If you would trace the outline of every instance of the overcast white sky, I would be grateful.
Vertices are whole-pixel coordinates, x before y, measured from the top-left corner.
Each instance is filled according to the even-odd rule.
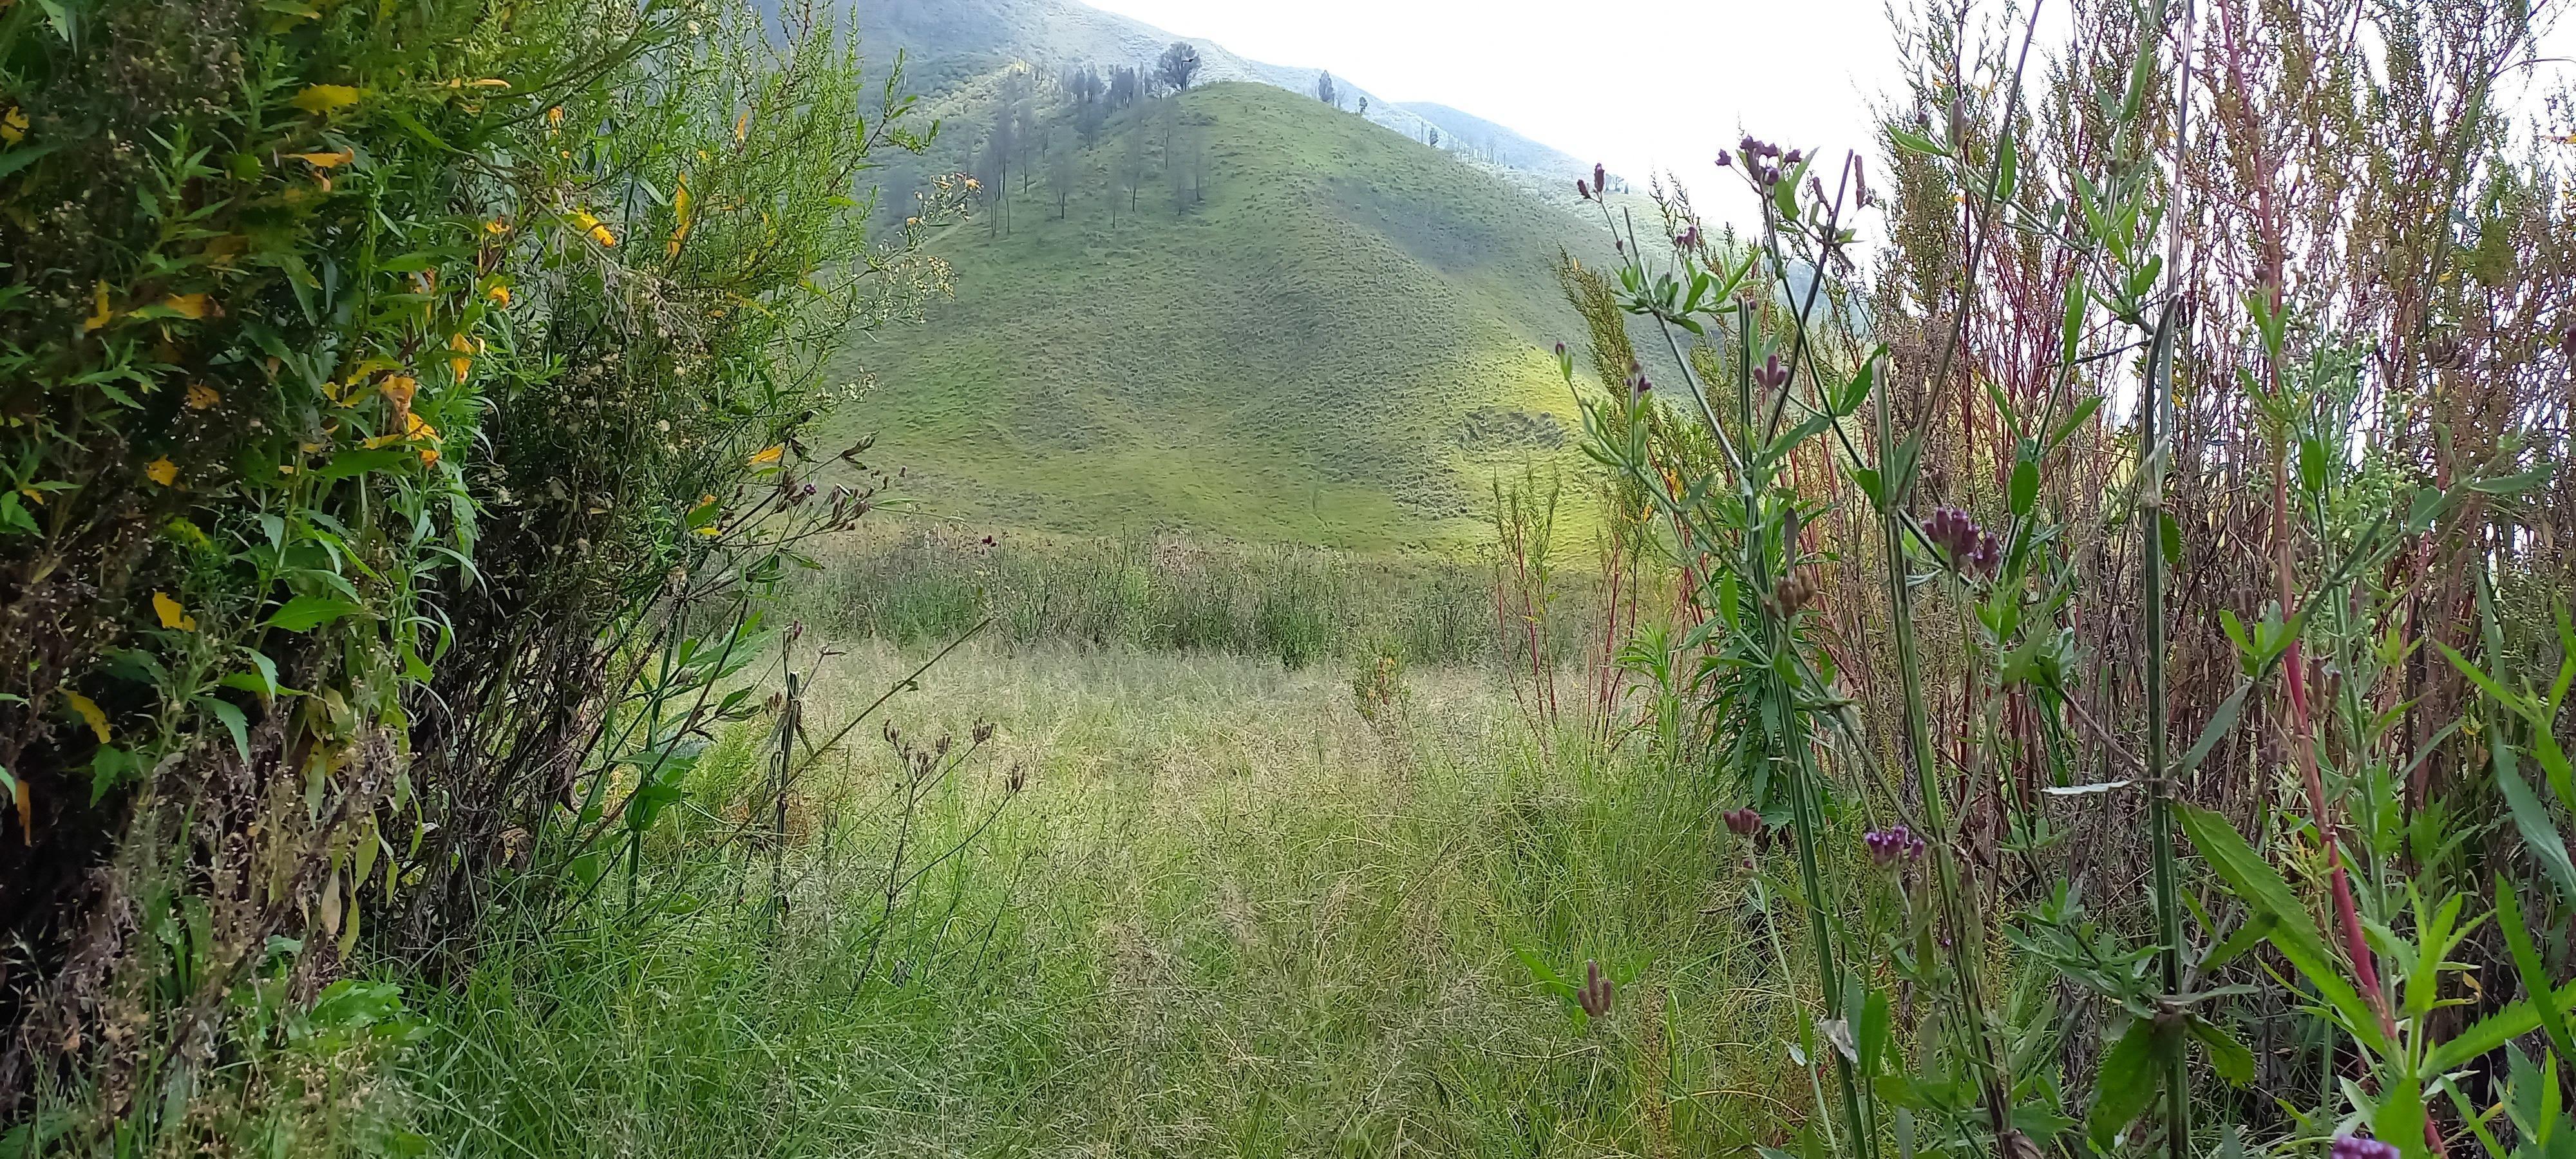
[[[1180,0],[1087,0],[1182,35],[1204,37],[1259,61],[1328,69],[1391,101],[1437,101],[1498,122],[1582,159],[1602,162],[1640,182],[1651,168],[1709,175],[1715,152],[1749,131],[1786,145],[1835,150],[1866,140],[1866,94],[1888,90],[1896,63],[1880,0]]]
[[[1867,142],[1870,102],[1893,92],[1898,65],[1883,0],[1087,0],[1092,4],[1271,63],[1326,68],[1391,101],[1437,101],[1506,125],[1533,138],[1641,181],[1648,172],[1671,169],[1688,179],[1704,213],[1736,218],[1737,185],[1708,186],[1714,152],[1750,132],[1781,144],[1836,154]],[[2576,20],[2562,19],[2542,43],[2543,55],[2576,56]],[[2564,13],[2572,0],[2533,6]]]

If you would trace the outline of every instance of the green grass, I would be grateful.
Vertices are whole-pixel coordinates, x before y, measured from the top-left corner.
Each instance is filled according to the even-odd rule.
[[[1078,189],[1060,221],[1042,178],[1012,201],[1010,233],[996,236],[986,218],[953,229],[935,248],[956,270],[957,300],[934,307],[927,325],[882,333],[850,352],[843,370],[876,386],[839,419],[851,431],[881,431],[880,459],[912,471],[910,489],[933,513],[1102,535],[1178,527],[1248,540],[1378,548],[1476,539],[1489,475],[1534,460],[1571,465],[1572,406],[1547,348],[1581,333],[1547,266],[1561,244],[1587,254],[1600,234],[1487,172],[1316,101],[1262,85],[1221,83],[1118,114],[1096,146],[1078,154]],[[1162,156],[1177,113],[1185,140],[1204,141],[1204,197],[1176,205]],[[1144,135],[1147,175],[1133,212],[1115,174],[1135,135]],[[975,128],[950,124],[950,146],[971,149]],[[1192,171],[1198,148],[1184,147],[1178,164]]]
[[[709,756],[685,814],[648,851],[644,916],[611,902],[545,934],[503,935],[458,986],[419,994],[432,1033],[402,1076],[423,1133],[447,1155],[1720,1155],[1776,1143],[1807,1098],[1805,1078],[1783,1058],[1792,1006],[1763,923],[1747,909],[1741,846],[1710,836],[1724,793],[1638,761],[1540,760],[1491,678],[1471,669],[1416,669],[1401,713],[1375,726],[1353,713],[1347,672],[1212,655],[1028,648],[965,650],[934,671],[892,716],[913,742],[995,719],[996,742],[930,791],[910,837],[913,859],[950,846],[997,802],[1000,820],[907,893],[876,940],[896,823],[894,759],[871,725],[850,760],[796,795],[787,870],[794,907],[782,929],[767,920],[765,854],[717,840],[740,825],[764,773],[748,736]],[[823,674],[812,716],[827,725],[919,662],[920,653],[862,644]],[[1623,979],[1613,1013],[1592,1023],[1532,983],[1516,949],[1570,972],[1596,957]]]

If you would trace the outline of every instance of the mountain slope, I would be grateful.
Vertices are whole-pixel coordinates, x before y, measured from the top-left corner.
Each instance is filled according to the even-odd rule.
[[[1175,525],[1251,539],[1382,546],[1453,541],[1474,534],[1488,476],[1531,462],[1570,463],[1571,405],[1546,346],[1582,332],[1557,295],[1549,264],[1561,244],[1586,253],[1597,234],[1490,172],[1313,100],[1256,84],[1210,85],[1118,113],[1096,146],[1072,154],[1075,181],[1062,221],[1043,179],[1012,195],[1006,234],[994,206],[938,242],[957,274],[957,300],[850,356],[877,384],[844,421],[882,434],[881,455],[914,473],[912,489],[929,511],[975,519],[1100,533]],[[1145,166],[1139,189],[1117,179],[1134,156]]]
[[[1076,0],[847,0],[847,14],[873,59],[887,59],[893,49],[905,53],[911,88],[937,97],[1014,63],[1026,63],[1049,75],[1071,66],[1149,66],[1174,41],[1187,41],[1201,52],[1201,82],[1251,81],[1311,96],[1324,69],[1270,64],[1246,58],[1210,40],[1177,36],[1132,18],[1093,8]],[[1489,163],[1534,179],[1521,182],[1535,189],[1562,191],[1576,173],[1590,166],[1497,124],[1436,103],[1391,103],[1337,76],[1340,105],[1356,111],[1365,100],[1367,119],[1415,140],[1426,140],[1434,128],[1457,149],[1490,147]]]

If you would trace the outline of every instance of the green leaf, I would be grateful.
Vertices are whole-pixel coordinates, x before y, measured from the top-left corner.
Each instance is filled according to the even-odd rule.
[[[2537,950],[2525,926],[2517,895],[2500,871],[2496,876],[2497,916],[2526,993],[2532,995],[2550,994],[2552,989]],[[2572,1043],[2563,1013],[2552,1004],[2543,1003],[2536,1011],[2550,1046],[2561,1060],[2576,1060],[2576,1043]]]
[[[2112,1048],[2103,1054],[2095,1080],[2096,1099],[2087,1116],[2087,1132],[2097,1150],[2108,1151],[2121,1131],[2150,1106],[2161,1089],[2160,1052],[2152,1019],[2132,1019]]]
[[[2160,508],[2158,513],[2160,545],[2166,566],[2170,569],[2179,569],[2183,561],[2183,540],[2178,521],[2171,513]]]
[[[2017,518],[2027,517],[2034,507],[2039,483],[2038,465],[2035,461],[2025,458],[2016,463],[2009,484],[2009,507],[2011,514]]]
[[[1869,468],[1855,468],[1852,473],[1856,482],[1870,500],[1875,510],[1883,510],[1885,505],[1880,474],[1877,470]]]
[[[0,493],[0,530],[14,531],[26,534],[36,534],[40,529],[25,508],[18,493],[12,492]]]
[[[2192,1015],[2186,1024],[2187,1032],[2208,1051],[2213,1069],[2232,1086],[2244,1087],[2251,1083],[2254,1073],[2254,1059],[2251,1051],[2222,1028],[2197,1015]]]
[[[2079,266],[2070,275],[2064,296],[2061,338],[2061,367],[2073,367],[2082,332],[2088,299],[2083,271]]]
[[[2557,473],[2554,467],[2545,464],[2514,475],[2473,480],[2466,484],[2468,488],[2479,493],[2501,495],[2517,494],[2534,489],[2547,482]]]
[[[2169,772],[2169,777],[2178,780],[2189,775],[2234,726],[2247,696],[2253,687],[2252,681],[2240,681],[2218,708],[2192,747]]]
[[[2300,438],[2298,469],[2300,485],[2305,493],[2314,495],[2323,491],[2329,467],[2329,454],[2322,440],[2313,435]]]
[[[266,621],[266,625],[290,632],[305,632],[349,615],[365,611],[362,605],[338,598],[318,596],[299,596],[290,600]]]
[[[342,479],[378,471],[416,461],[418,452],[409,448],[380,448],[338,452],[326,462],[308,469],[308,473],[321,479]]]
[[[2018,150],[2012,136],[2008,133],[2002,137],[1995,190],[1995,196],[1998,201],[2008,202],[2012,200],[2017,185],[2018,171]]]
[[[2520,776],[2515,766],[2513,748],[2499,738],[2491,740],[2496,787],[2505,799],[2516,830],[2540,866],[2570,906],[2576,906],[2576,867],[2547,807]]]
[[[1951,153],[1946,146],[1931,139],[1890,125],[1888,129],[1891,140],[1902,149],[1922,155],[1947,158]]]
[[[239,707],[215,697],[200,697],[199,704],[220,721],[235,741],[238,754],[246,764],[251,756],[245,715]]]
[[[2216,875],[2256,912],[2274,920],[2268,939],[2311,984],[2346,1024],[2345,1029],[2377,1053],[2385,1054],[2388,1046],[2374,1012],[2346,980],[2313,919],[2284,878],[2255,852],[2222,814],[2178,801],[2175,806],[2178,822]]]
[[[2103,403],[2100,395],[2086,397],[2075,404],[2069,418],[2061,422],[2049,438],[2048,449],[2052,450],[2064,444],[2093,414]]]

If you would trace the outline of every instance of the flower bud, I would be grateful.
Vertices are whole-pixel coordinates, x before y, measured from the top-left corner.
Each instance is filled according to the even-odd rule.
[[[1576,188],[1579,198],[1589,201],[1591,197],[1590,188],[1583,179],[1578,178],[1575,183]]]
[[[1732,153],[1722,148],[1716,156],[1715,163],[1717,167],[1724,168],[1730,167],[1732,163]]]
[[[1592,172],[1593,188],[1606,191],[1606,169],[1602,164],[1596,163]]]

